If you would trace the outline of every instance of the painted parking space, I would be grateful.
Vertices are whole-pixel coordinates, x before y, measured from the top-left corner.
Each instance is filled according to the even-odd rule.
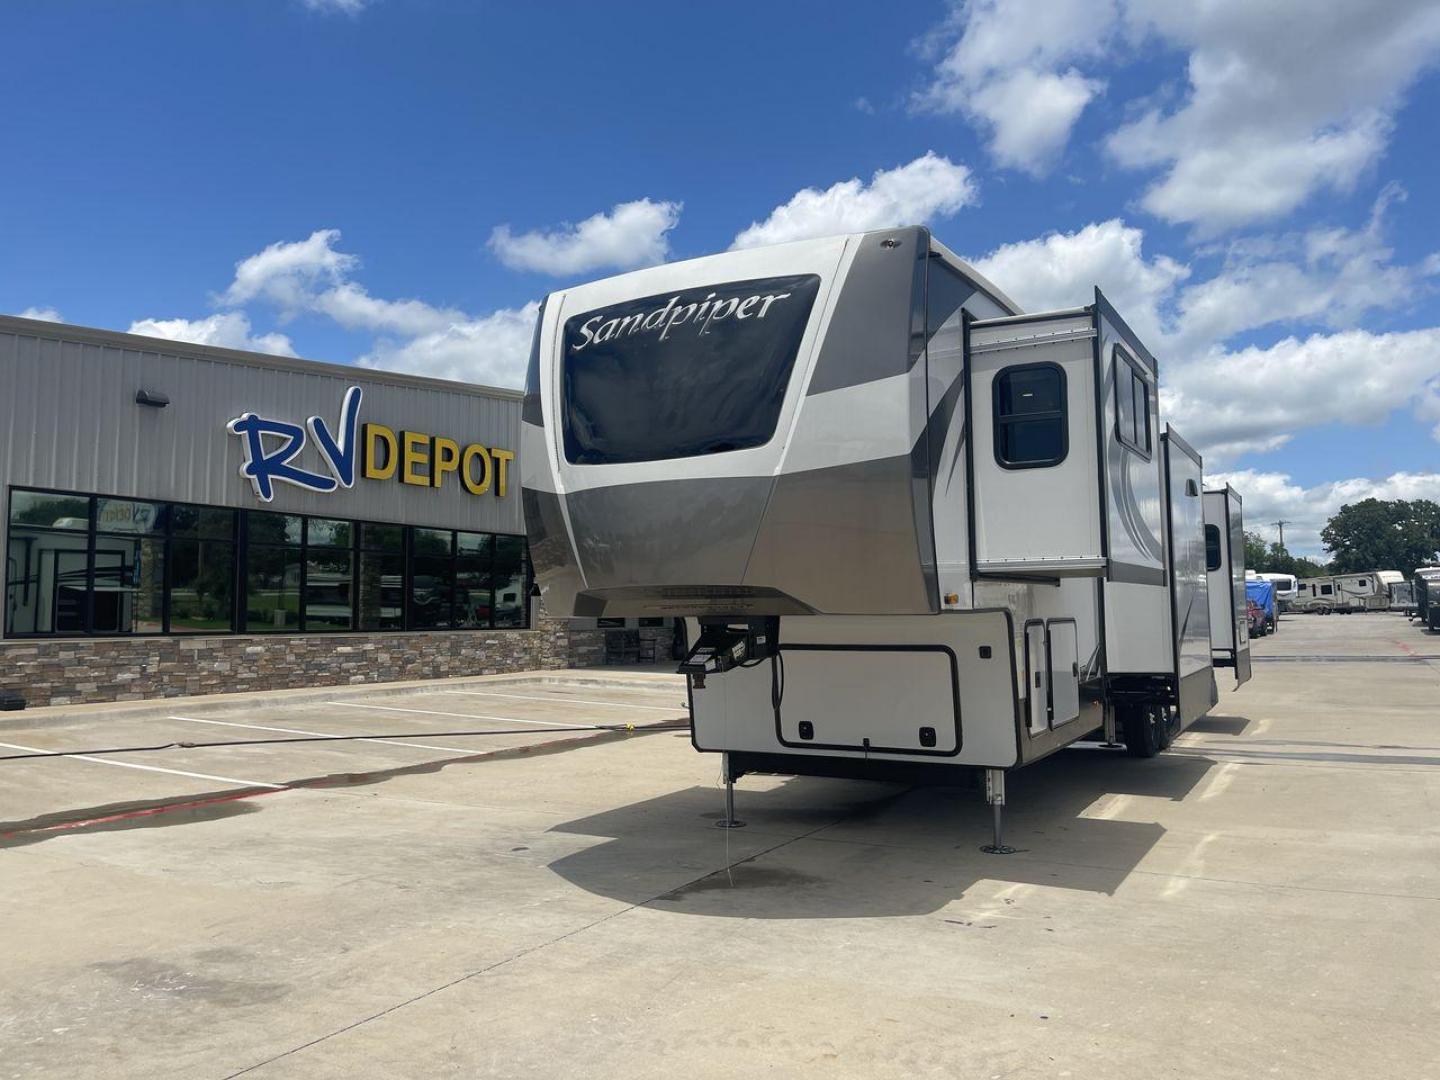
[[[686,716],[673,688],[625,690],[585,686],[581,701],[569,686],[506,682],[500,696],[422,689],[401,693],[339,689],[322,698],[296,701],[256,694],[243,703],[160,702],[147,709],[98,712],[56,719],[39,713],[0,727],[0,755],[32,755],[65,752],[71,756],[0,762],[0,836],[138,808],[146,811],[236,792],[260,793],[353,785],[432,766],[570,746],[617,731],[683,724]]]

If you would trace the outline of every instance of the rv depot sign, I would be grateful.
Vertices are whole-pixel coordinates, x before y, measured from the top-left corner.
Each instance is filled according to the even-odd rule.
[[[350,386],[342,399],[338,424],[333,430],[325,418],[312,415],[304,426],[248,412],[228,422],[225,429],[242,440],[243,461],[238,472],[250,481],[258,498],[267,503],[273,500],[275,483],[287,483],[312,492],[326,493],[352,488],[356,480],[395,481],[414,486],[440,489],[448,479],[476,497],[489,493],[502,498],[508,495],[509,467],[515,452],[478,443],[461,444],[452,438],[405,430],[397,431],[378,423],[358,423],[364,391],[358,386]],[[312,439],[324,466],[324,473],[299,466],[296,462]]]

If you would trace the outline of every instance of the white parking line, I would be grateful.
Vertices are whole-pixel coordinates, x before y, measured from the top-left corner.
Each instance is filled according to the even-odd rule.
[[[486,696],[554,703],[568,703],[587,704],[654,711],[663,711],[671,714],[685,711],[683,706],[666,707],[635,705],[619,702],[590,699],[552,697],[533,695],[510,694],[498,692],[464,691],[441,691],[440,693],[456,696]]]
[[[472,720],[484,720],[507,723],[515,723],[543,727],[555,727],[572,728],[580,730],[592,730],[596,725],[569,724],[558,722],[529,720],[511,717],[453,713],[440,711],[412,709],[347,702],[331,701],[323,704],[344,707],[457,718]]]
[[[71,759],[159,773],[163,773],[250,787],[261,787],[279,790],[284,789],[286,785],[228,777],[140,764],[95,756],[76,754],[67,756]],[[0,743],[1,747],[39,754],[56,752],[17,744]]]
[[[321,732],[299,729],[213,720],[169,715],[168,719],[173,720],[221,726],[306,736],[316,736],[324,738],[334,737],[334,733]],[[362,738],[345,739],[344,741],[365,742],[447,752],[465,755],[475,752],[469,749],[380,738]],[[334,741],[342,741],[338,738]]]

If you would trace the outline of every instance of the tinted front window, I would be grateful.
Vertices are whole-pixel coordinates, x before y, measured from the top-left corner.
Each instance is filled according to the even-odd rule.
[[[818,276],[805,275],[743,281],[647,297],[574,316],[564,327],[563,402],[566,459],[577,464],[621,463],[697,456],[763,445],[773,436],[791,372],[819,286]]]

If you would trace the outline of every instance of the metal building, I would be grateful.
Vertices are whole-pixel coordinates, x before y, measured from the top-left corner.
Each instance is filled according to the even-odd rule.
[[[521,399],[519,392],[182,343],[18,318],[0,317],[0,546],[5,568],[0,689],[19,690],[33,704],[555,666],[574,661],[554,640],[556,626],[534,614],[516,461]]]

